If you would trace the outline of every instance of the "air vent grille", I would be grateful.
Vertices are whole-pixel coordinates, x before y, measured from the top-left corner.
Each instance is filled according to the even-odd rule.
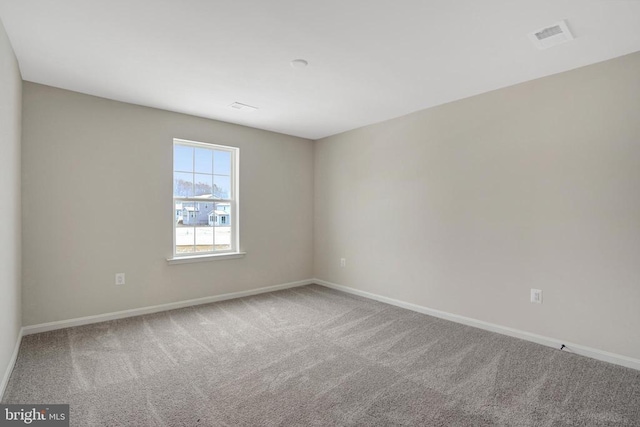
[[[563,33],[562,32],[562,30],[559,25],[557,25],[552,27],[546,28],[543,30],[534,34],[538,40],[543,40],[552,36]]]
[[[529,37],[536,47],[540,49],[546,49],[574,39],[568,27],[566,21],[563,20],[550,26],[534,31],[528,35]]]
[[[237,102],[233,102],[229,107],[230,107],[237,110],[246,111],[248,112],[257,110],[258,108],[253,106]]]

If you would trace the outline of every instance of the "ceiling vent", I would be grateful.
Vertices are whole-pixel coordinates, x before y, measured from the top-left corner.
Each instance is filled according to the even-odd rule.
[[[569,29],[565,20],[563,20],[552,25],[535,31],[529,34],[529,37],[538,49],[546,49],[571,40],[574,38]]]
[[[257,107],[251,106],[246,104],[238,103],[240,102],[235,102],[230,105],[230,107],[234,109],[243,111],[248,112],[254,111],[258,109]]]

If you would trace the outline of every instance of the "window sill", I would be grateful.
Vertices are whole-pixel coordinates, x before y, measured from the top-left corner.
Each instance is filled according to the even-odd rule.
[[[178,257],[166,259],[169,265],[190,263],[210,261],[217,261],[233,259],[242,258],[246,255],[246,252],[232,252],[234,253],[212,254],[190,256]]]

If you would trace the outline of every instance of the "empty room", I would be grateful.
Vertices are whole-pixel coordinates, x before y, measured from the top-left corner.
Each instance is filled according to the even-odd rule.
[[[0,426],[640,426],[640,0],[447,1],[141,0],[0,0],[0,321]]]

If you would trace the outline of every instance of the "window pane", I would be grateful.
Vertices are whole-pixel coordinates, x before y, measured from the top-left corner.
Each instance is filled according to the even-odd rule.
[[[186,226],[181,224],[177,224],[175,232],[176,232],[176,254],[187,253],[193,253],[194,250],[195,227]]]
[[[193,171],[193,155],[194,149],[193,147],[178,145],[174,145],[174,171],[187,171],[185,172]]]
[[[185,211],[185,215],[183,217],[183,221],[185,225],[197,226],[208,225],[208,213],[213,210],[213,206],[211,202],[183,202],[183,210]]]
[[[215,250],[221,251],[222,250],[231,250],[231,211],[229,203],[215,203],[215,212],[216,221],[214,222],[215,238]]]
[[[195,174],[195,196],[200,196],[207,195],[213,198],[212,185],[212,175]]]
[[[213,190],[213,194],[214,198],[228,199],[232,197],[230,189],[230,177],[226,176],[214,175],[213,180],[214,185]]]
[[[179,202],[176,202],[175,205],[175,218],[176,224],[179,224],[182,220],[183,204]]]
[[[214,234],[214,228],[210,226],[203,226],[201,227],[196,227],[196,252],[210,252],[214,250],[213,236]]]
[[[212,158],[213,150],[204,148],[195,148],[195,172],[200,173],[213,174],[212,167],[213,163]]]
[[[195,203],[191,202],[175,202],[176,216],[176,224],[179,226],[193,226],[195,217],[196,208]]]
[[[193,197],[193,174],[189,173],[175,172],[174,175],[174,196],[179,197]]]
[[[213,173],[220,175],[231,175],[231,152],[215,150],[214,153],[214,168]]]

